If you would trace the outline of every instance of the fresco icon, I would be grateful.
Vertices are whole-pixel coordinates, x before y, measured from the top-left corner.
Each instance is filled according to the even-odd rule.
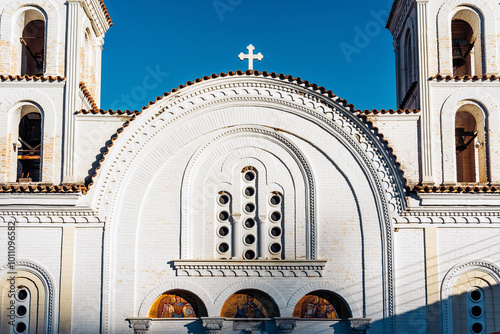
[[[294,308],[293,317],[301,318],[322,319],[341,319],[350,317],[350,312],[344,302],[340,300],[337,296],[332,293],[325,291],[316,291],[308,294],[301,298]]]
[[[206,315],[203,314],[197,314],[200,306],[198,301],[196,297],[188,293],[184,293],[177,291],[171,291],[163,294],[154,302],[149,312],[148,317],[155,318],[193,318]],[[204,309],[204,305],[201,305],[202,309]],[[205,311],[200,313],[206,313]]]
[[[279,312],[277,307],[273,300],[266,294],[257,290],[242,290],[232,295],[225,303],[221,311],[221,317],[232,318],[268,318],[279,317]]]

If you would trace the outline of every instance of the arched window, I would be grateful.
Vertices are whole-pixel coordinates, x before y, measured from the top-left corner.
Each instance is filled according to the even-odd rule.
[[[405,80],[405,88],[407,92],[409,90],[414,81],[415,64],[414,63],[414,50],[412,40],[412,36],[409,28],[406,33],[405,42],[404,52]]]
[[[457,112],[455,118],[455,133],[456,155],[456,160],[457,182],[488,182],[487,152],[487,139],[486,124],[484,114],[479,106],[472,104],[468,104],[461,107]]]
[[[220,259],[235,259],[254,260],[258,259],[279,260],[283,258],[283,195],[277,191],[266,194],[261,198],[257,197],[264,195],[259,193],[258,172],[253,166],[246,166],[241,172],[240,187],[242,191],[238,194],[232,194],[223,190],[219,191],[215,205],[216,222],[215,226],[217,239],[216,246],[216,257]]]
[[[46,24],[44,16],[39,12],[35,10],[29,10],[24,12],[24,21],[22,24],[23,28],[20,40],[22,46],[21,57],[21,75],[40,76],[44,75],[45,61],[46,29]]]
[[[451,21],[452,43],[452,51],[454,75],[462,76],[467,75],[471,76],[476,75],[481,75],[484,73],[483,58],[481,26],[481,17],[477,12],[469,8],[458,11]]]
[[[34,106],[25,106],[22,110],[22,116],[19,123],[17,149],[17,182],[41,182],[41,166],[42,144],[42,118],[40,113]]]

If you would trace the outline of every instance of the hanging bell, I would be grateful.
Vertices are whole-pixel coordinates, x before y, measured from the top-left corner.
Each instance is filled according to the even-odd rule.
[[[459,68],[465,65],[467,62],[463,55],[461,46],[458,45],[453,47],[453,67],[455,68]]]

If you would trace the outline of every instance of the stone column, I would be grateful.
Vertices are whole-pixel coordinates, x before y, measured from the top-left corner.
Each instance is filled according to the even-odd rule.
[[[296,326],[297,318],[275,318],[276,324],[278,330],[278,334],[289,334],[293,332]]]
[[[127,320],[129,323],[129,327],[134,329],[134,334],[143,334],[148,332],[152,322],[152,318],[128,318]]]
[[[370,325],[371,318],[356,318],[352,319],[349,319],[353,334],[365,334],[367,329],[371,326]]]
[[[221,331],[224,324],[224,322],[225,318],[219,317],[202,317],[203,325],[206,334],[219,334]]]

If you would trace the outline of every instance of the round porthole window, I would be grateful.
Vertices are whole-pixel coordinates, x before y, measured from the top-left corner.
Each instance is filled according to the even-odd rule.
[[[244,243],[247,245],[252,245],[255,241],[256,239],[254,235],[250,234],[249,234],[244,237]]]
[[[25,323],[23,322],[19,322],[18,324],[17,322],[15,329],[17,333],[24,333],[26,331],[27,327]]]
[[[252,203],[246,203],[244,207],[244,211],[247,213],[253,213],[255,210],[255,205]]]
[[[269,200],[270,204],[274,206],[278,206],[281,202],[281,197],[278,195],[274,195],[272,196],[271,196]]]
[[[247,170],[243,175],[244,180],[248,182],[251,182],[255,180],[256,176],[255,172],[251,170]]]
[[[223,226],[219,228],[218,231],[219,236],[224,237],[228,235],[229,233],[229,228],[225,226]]]
[[[227,221],[229,218],[229,213],[226,211],[221,211],[218,216],[219,220],[225,222],[223,221]]]
[[[484,328],[482,324],[478,322],[477,322],[473,324],[471,328],[472,332],[476,334],[480,334],[483,333],[483,328]]]
[[[17,299],[21,301],[24,301],[28,296],[28,292],[24,289],[20,289],[17,293]]]
[[[281,250],[281,245],[278,243],[274,243],[270,245],[270,249],[271,253],[274,253],[275,254],[280,252]]]
[[[219,200],[218,200],[220,205],[227,205],[225,204],[229,203],[229,196],[227,194],[223,194],[219,196]]]
[[[244,258],[247,260],[251,260],[255,259],[256,254],[255,253],[253,250],[246,250],[244,253]]]
[[[244,190],[244,195],[248,197],[252,197],[255,193],[255,189],[252,187],[246,187]]]
[[[482,307],[475,305],[477,306],[473,306],[470,310],[471,315],[476,318],[482,317],[483,311]]]
[[[270,235],[275,238],[279,237],[280,236],[282,231],[281,232],[281,228],[277,227],[274,227],[270,229]]]
[[[27,311],[27,308],[24,306],[22,305],[17,307],[16,312],[17,316],[23,317],[22,316],[26,315]]]
[[[218,251],[221,253],[226,253],[229,249],[229,245],[227,243],[223,242],[218,245]]]
[[[474,302],[478,302],[480,301],[482,297],[482,292],[478,289],[477,289],[470,291],[469,294],[470,299]]]
[[[277,211],[276,211],[272,213],[271,214],[270,218],[272,222],[278,222],[281,218],[281,213]]]
[[[249,218],[245,220],[244,225],[246,228],[250,228],[249,229],[254,227],[255,225],[255,220],[251,218]]]

